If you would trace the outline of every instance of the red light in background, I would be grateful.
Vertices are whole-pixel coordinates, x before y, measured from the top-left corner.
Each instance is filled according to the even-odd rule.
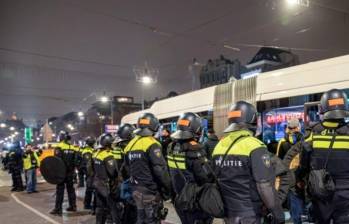
[[[271,125],[286,122],[292,118],[296,118],[300,120],[304,120],[304,112],[289,112],[287,113],[280,113],[276,115],[267,115],[266,120],[267,123]]]

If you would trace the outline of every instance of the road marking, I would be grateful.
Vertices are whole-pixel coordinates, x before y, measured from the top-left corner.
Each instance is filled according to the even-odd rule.
[[[54,220],[48,216],[42,213],[36,209],[25,203],[18,199],[16,195],[14,194],[16,193],[12,193],[11,196],[16,202],[26,208],[42,218],[49,222],[53,224],[62,224]]]

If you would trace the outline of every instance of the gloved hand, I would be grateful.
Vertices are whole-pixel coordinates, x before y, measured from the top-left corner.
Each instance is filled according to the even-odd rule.
[[[160,193],[163,200],[166,201],[171,199],[172,197],[171,193],[166,190],[167,189],[161,188],[161,193]]]
[[[283,211],[278,209],[274,209],[276,210],[271,211],[272,218],[272,222],[270,223],[277,224],[284,224],[285,222],[285,216]]]

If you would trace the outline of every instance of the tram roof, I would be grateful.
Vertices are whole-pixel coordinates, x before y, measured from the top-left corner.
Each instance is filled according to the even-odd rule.
[[[262,73],[257,76],[256,101],[263,101],[288,97],[304,95],[323,92],[333,88],[344,89],[349,87],[349,55],[323,60],[295,66],[273,71]],[[174,117],[184,112],[199,112],[212,110],[214,101],[214,94],[216,86],[198,90],[155,102],[149,109],[128,114],[122,118],[122,123],[136,123],[139,116],[145,112],[150,112],[154,114],[160,119]]]

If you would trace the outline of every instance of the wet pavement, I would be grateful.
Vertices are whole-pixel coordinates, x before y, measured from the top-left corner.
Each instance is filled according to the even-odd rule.
[[[55,195],[55,186],[48,184],[43,181],[37,185],[37,189],[39,193],[28,194],[25,192],[10,192],[11,184],[10,176],[5,171],[0,171],[0,209],[1,213],[0,218],[0,223],[3,224],[24,223],[29,224],[43,224],[45,223],[58,224],[62,223],[67,224],[90,224],[95,223],[95,217],[89,214],[89,210],[83,210],[83,204],[84,188],[77,188],[76,191],[78,200],[77,201],[78,212],[72,213],[66,212],[65,210],[68,206],[68,202],[66,197],[63,206],[63,216],[59,217],[51,215],[48,212],[54,207]],[[179,224],[180,222],[176,213],[173,207],[169,202],[164,205],[169,209],[169,213],[167,219],[164,223]],[[223,222],[216,220],[215,224],[223,223]]]

